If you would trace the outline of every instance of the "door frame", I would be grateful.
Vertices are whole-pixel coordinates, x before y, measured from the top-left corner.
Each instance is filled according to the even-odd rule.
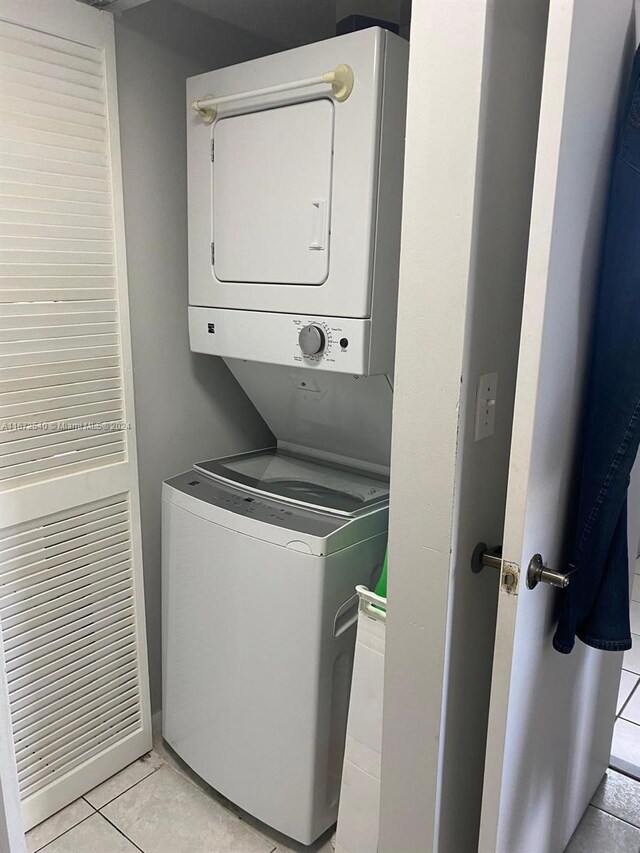
[[[413,5],[411,33],[391,469],[388,594],[379,835],[379,852],[473,850],[479,826],[498,581],[497,571],[470,572],[471,553],[476,542],[499,545],[503,526],[515,383],[548,5],[547,0],[523,0],[516,10],[510,0],[478,0],[474,4],[435,0]],[[473,441],[477,374],[500,371],[494,436]],[[496,312],[496,294],[510,293],[508,309]],[[505,74],[521,88],[505,94]],[[514,132],[515,144],[505,147],[505,131]],[[461,821],[457,803],[464,803],[466,821]],[[490,227],[495,216],[501,228]]]

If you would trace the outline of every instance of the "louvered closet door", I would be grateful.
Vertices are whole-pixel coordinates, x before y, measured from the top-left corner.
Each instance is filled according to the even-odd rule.
[[[18,785],[25,828],[34,825],[148,750],[151,744],[141,572],[140,532],[115,81],[112,16],[70,0],[4,0],[0,8],[0,290],[0,625]]]

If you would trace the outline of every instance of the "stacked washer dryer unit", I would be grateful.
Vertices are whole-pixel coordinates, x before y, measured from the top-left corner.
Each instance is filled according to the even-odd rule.
[[[222,356],[275,435],[273,448],[203,463],[163,485],[163,736],[199,775],[236,804],[278,830],[308,845],[336,820],[357,609],[354,585],[375,583],[386,545],[394,340],[399,253],[408,44],[384,30],[374,28],[195,77],[188,81],[189,323],[191,350]]]

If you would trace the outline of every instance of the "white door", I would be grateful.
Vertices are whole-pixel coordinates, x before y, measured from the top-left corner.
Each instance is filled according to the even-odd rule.
[[[570,656],[559,655],[552,647],[558,593],[546,584],[527,589],[527,567],[534,554],[541,554],[546,566],[561,568],[560,558],[579,421],[593,296],[600,254],[603,218],[620,92],[630,68],[633,31],[633,0],[552,0],[550,6],[533,198],[503,544],[503,566],[498,608],[479,848],[484,853],[559,853],[564,849],[608,765],[620,655],[588,648],[578,641]],[[519,576],[515,591],[504,581]]]
[[[14,801],[18,784],[25,830],[43,820],[151,748],[151,741],[142,580],[140,526],[115,73],[113,17],[71,0],[5,0],[0,10],[0,153],[2,182],[0,196],[0,636],[7,683],[0,683],[0,768],[4,803]],[[4,737],[8,703],[14,744]]]

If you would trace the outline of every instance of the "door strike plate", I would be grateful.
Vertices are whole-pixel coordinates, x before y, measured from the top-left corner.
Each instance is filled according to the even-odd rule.
[[[520,570],[516,564],[505,562],[503,562],[501,570],[501,590],[507,594],[517,594]]]

